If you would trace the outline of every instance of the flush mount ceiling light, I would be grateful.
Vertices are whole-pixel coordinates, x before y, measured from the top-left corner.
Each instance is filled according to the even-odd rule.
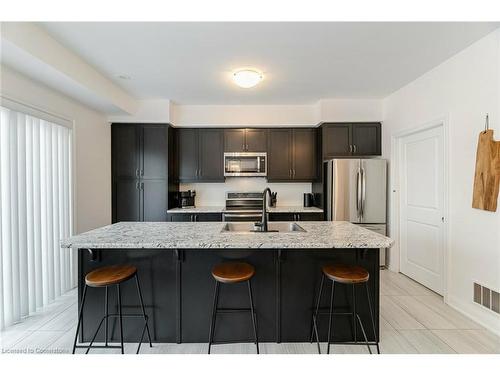
[[[238,87],[246,88],[250,88],[256,86],[263,78],[263,74],[257,70],[251,69],[241,69],[233,72],[233,80]]]
[[[128,75],[118,75],[117,77],[120,79],[125,80],[129,80],[132,78]]]

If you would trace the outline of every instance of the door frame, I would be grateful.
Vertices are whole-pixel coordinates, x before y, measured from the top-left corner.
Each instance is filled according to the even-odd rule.
[[[451,274],[449,261],[451,254],[449,235],[450,230],[449,217],[449,147],[449,116],[447,115],[431,121],[396,132],[391,135],[390,192],[389,203],[390,201],[390,213],[389,228],[391,237],[396,241],[390,252],[390,257],[394,260],[390,262],[389,269],[396,272],[400,272],[401,257],[400,238],[400,207],[401,203],[400,186],[400,163],[399,159],[401,147],[401,139],[407,136],[435,128],[442,127],[443,131],[444,175],[444,185],[443,214],[445,218],[444,224],[443,275],[443,297],[445,302],[448,303],[448,289]]]

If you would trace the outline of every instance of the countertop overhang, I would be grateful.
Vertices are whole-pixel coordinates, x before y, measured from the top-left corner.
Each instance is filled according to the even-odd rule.
[[[390,248],[394,242],[391,238],[373,232],[348,222],[340,221],[331,221],[315,222],[306,221],[298,223],[306,232],[280,233],[273,232],[259,233],[245,233],[223,232],[224,222],[121,222],[92,230],[61,241],[61,247],[66,248],[101,249],[249,249],[324,249],[347,248]]]
[[[197,207],[174,208],[167,210],[167,213],[175,214],[182,213],[218,213],[231,212],[231,210],[227,210],[224,206],[195,206]],[[278,206],[274,207],[268,207],[267,210],[268,213],[322,213],[323,209],[316,207],[290,206]]]

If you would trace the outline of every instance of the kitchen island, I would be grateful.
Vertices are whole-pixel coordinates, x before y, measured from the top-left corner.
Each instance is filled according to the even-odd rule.
[[[213,265],[225,260],[243,259],[255,266],[256,274],[252,281],[260,342],[308,342],[311,330],[311,314],[321,275],[321,266],[329,262],[357,264],[366,268],[370,274],[369,287],[375,310],[377,338],[367,331],[369,340],[378,342],[379,282],[379,248],[389,248],[393,243],[391,239],[346,222],[297,222],[303,231],[254,233],[228,230],[227,222],[121,222],[84,233],[62,241],[61,247],[78,249],[78,274],[79,300],[83,289],[85,274],[96,268],[108,265],[128,263],[137,266],[154,342],[207,342],[214,283],[210,272]],[[247,314],[220,315],[217,321],[217,341],[242,341],[252,337],[250,320]],[[103,313],[104,290],[94,289],[87,294],[80,340],[88,341]],[[226,287],[221,288],[220,306],[225,307],[247,307],[248,303],[244,286]],[[124,283],[122,291],[124,313],[138,313],[139,307],[134,283]],[[351,340],[350,319],[345,316],[334,317],[335,340]],[[124,335],[126,341],[136,341],[141,334],[142,324],[138,319],[126,320]],[[351,289],[340,287],[336,289],[335,309],[348,309],[351,303]],[[357,300],[357,310],[366,327],[370,325],[368,307],[364,289],[359,289]],[[319,319],[320,339],[326,341],[327,319],[325,315]],[[111,323],[110,334],[113,341],[118,338],[118,326]],[[115,295],[110,292],[110,309],[117,305]],[[328,293],[324,293],[322,305],[327,307]],[[104,336],[102,331],[96,339],[102,341]]]

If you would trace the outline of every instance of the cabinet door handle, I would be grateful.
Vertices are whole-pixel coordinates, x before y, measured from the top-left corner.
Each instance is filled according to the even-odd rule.
[[[353,152],[353,148],[352,145],[349,145],[349,152],[352,153]]]
[[[144,190],[144,184],[142,181],[140,184],[140,189],[143,190]]]
[[[136,182],[136,189],[140,190],[140,183],[138,182]]]
[[[296,170],[294,169],[293,169],[293,176],[294,178],[296,174]]]
[[[357,150],[357,146],[355,145],[353,145],[353,150],[355,154]]]
[[[142,169],[140,169],[140,176],[144,176],[144,170]]]
[[[138,177],[139,177],[139,169],[136,169],[135,172],[135,176]]]

